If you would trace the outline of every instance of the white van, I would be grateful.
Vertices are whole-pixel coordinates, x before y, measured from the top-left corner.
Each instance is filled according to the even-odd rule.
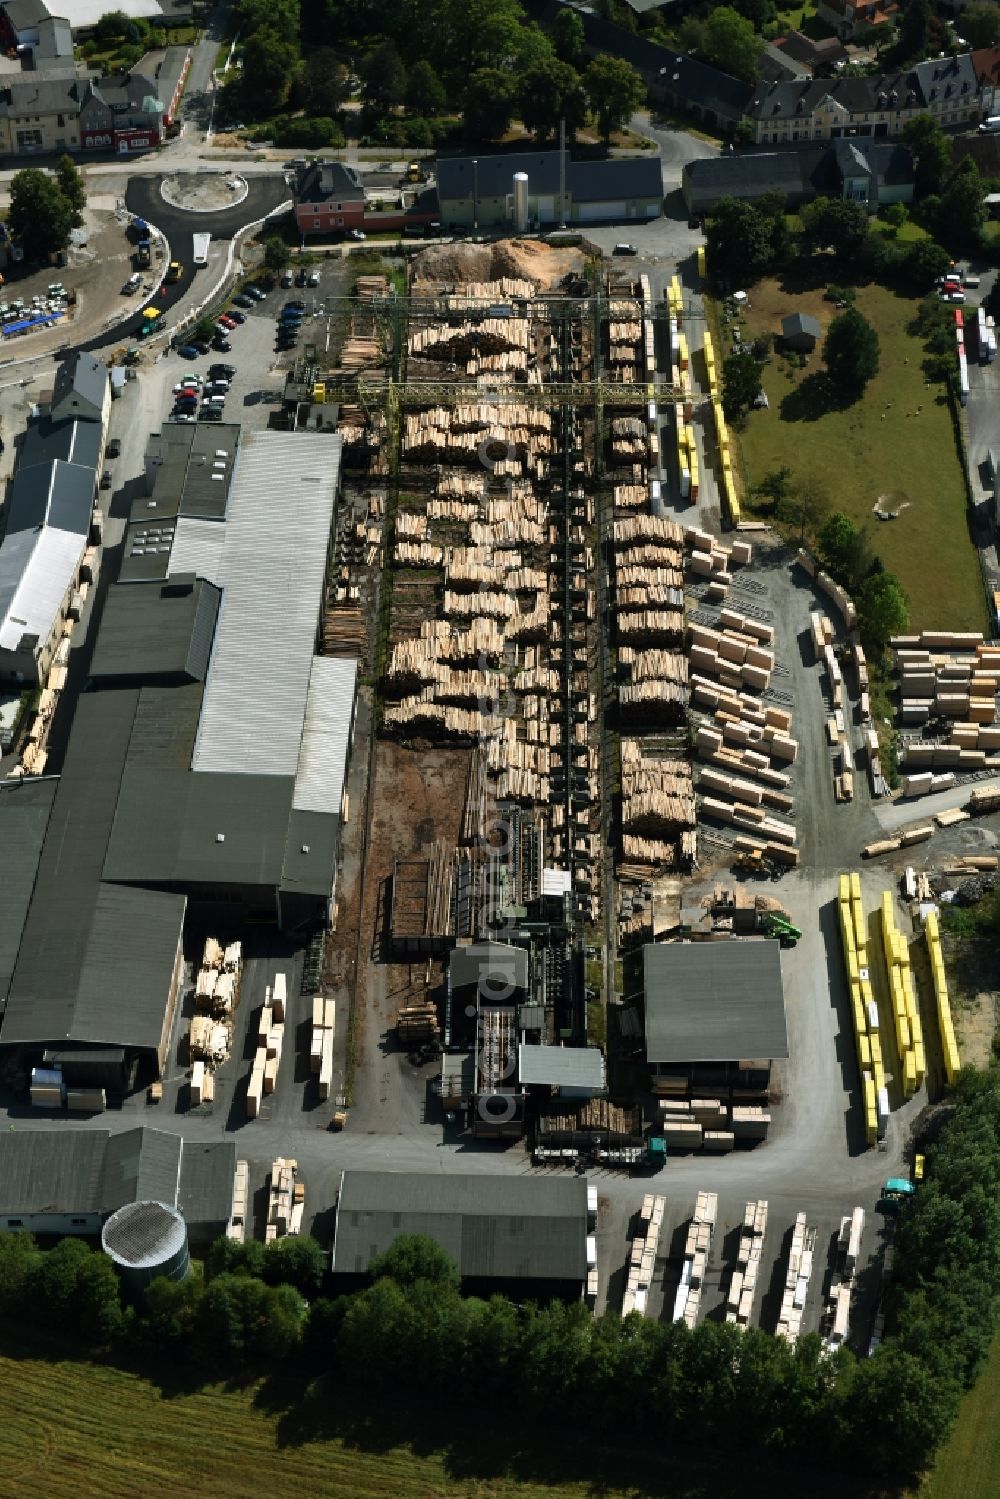
[[[978,129],[978,133],[995,133],[1000,132],[1000,116],[989,116],[986,120],[979,124]]]

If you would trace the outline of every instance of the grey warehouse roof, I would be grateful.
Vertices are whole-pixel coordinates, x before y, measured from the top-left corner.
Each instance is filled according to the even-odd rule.
[[[544,1085],[601,1090],[605,1087],[604,1059],[600,1049],[592,1047],[568,1047],[545,1045],[521,1044],[519,1048],[518,1077],[522,1085]]]
[[[449,980],[453,990],[482,982],[485,1000],[502,1003],[510,990],[526,990],[528,983],[528,955],[525,949],[501,943],[486,942],[457,947],[452,950],[449,959]]]
[[[103,442],[101,428],[97,423],[76,419],[54,422],[47,416],[28,423],[18,455],[18,470],[26,469],[38,464],[56,459],[69,463],[79,464],[96,471],[102,456]]]
[[[311,669],[301,744],[292,805],[299,811],[328,813],[339,817],[341,813],[355,697],[358,661],[351,659],[328,657],[314,657]]]
[[[334,1273],[361,1273],[402,1234],[421,1233],[433,1239],[452,1258],[463,1278],[517,1279],[527,1281],[583,1281],[586,1274],[586,1222],[587,1187],[585,1180],[486,1175],[424,1174],[397,1172],[347,1171],[343,1174],[338,1206],[332,1267]]]
[[[525,173],[529,180],[529,192],[532,196],[558,194],[560,186],[560,151],[550,150],[471,157],[440,158],[437,164],[439,200],[471,200],[475,189],[480,198],[501,197],[511,192],[514,173]],[[574,202],[596,202],[617,199],[662,197],[662,174],[659,156],[620,157],[604,161],[572,161],[567,151],[566,190]]]
[[[109,591],[89,675],[95,680],[171,678],[205,680],[220,600],[218,589],[205,581],[176,577],[167,582],[120,584]]]
[[[222,603],[193,763],[195,771],[296,776],[315,646],[343,443],[337,434],[263,432],[246,437],[240,447],[221,562]]]
[[[179,1207],[190,1225],[223,1224],[231,1215],[235,1153],[235,1141],[189,1144],[178,1135],[144,1126],[116,1133],[106,1129],[81,1130],[69,1125],[42,1130],[20,1129],[5,1132],[0,1139],[0,1213],[1,1217],[41,1214],[110,1214],[129,1203],[152,1199]]]
[[[0,881],[0,1003],[6,993],[14,968],[38,867],[39,858],[57,786],[55,778],[28,777],[0,782],[0,848],[2,852],[2,877]]]
[[[735,1061],[747,1059],[787,1057],[788,1049],[778,941],[732,941],[646,944],[643,949],[645,1004],[646,1056],[650,1063]]]

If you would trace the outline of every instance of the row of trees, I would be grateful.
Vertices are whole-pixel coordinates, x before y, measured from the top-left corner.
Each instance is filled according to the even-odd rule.
[[[502,1298],[462,1297],[455,1265],[431,1240],[403,1235],[371,1268],[370,1283],[357,1293],[332,1299],[323,1295],[324,1254],[310,1239],[286,1239],[269,1246],[218,1241],[207,1256],[204,1279],[153,1282],[139,1307],[122,1310],[115,1273],[104,1256],[71,1239],[43,1254],[26,1235],[0,1235],[0,1318],[9,1323],[30,1315],[84,1345],[137,1345],[201,1364],[213,1373],[283,1358],[306,1374],[348,1374],[353,1385],[378,1393],[410,1388],[415,1367],[422,1387],[477,1407],[488,1398],[493,1419],[544,1409],[548,1419],[602,1440],[635,1435],[670,1446],[775,1456],[902,1483],[924,1469],[950,1427],[961,1392],[975,1380],[994,1334],[1000,1282],[1000,1071],[961,1075],[955,1090],[953,1116],[928,1154],[928,1179],[898,1218],[895,1283],[888,1300],[890,1332],[870,1359],[858,1360],[847,1350],[825,1357],[817,1336],[804,1337],[795,1347],[760,1331],[707,1321],[695,1328],[609,1314],[595,1320],[581,1304],[519,1307]],[[824,560],[851,576],[867,567],[863,539],[836,515],[821,530]]]

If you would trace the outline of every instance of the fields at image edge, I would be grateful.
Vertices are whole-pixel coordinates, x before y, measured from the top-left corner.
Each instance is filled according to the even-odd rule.
[[[958,1418],[949,1440],[941,1450],[932,1472],[919,1492],[919,1499],[981,1499],[1000,1494],[1000,1337],[994,1342],[990,1357],[975,1387],[963,1400]]]
[[[982,628],[985,608],[977,557],[967,529],[964,479],[942,386],[926,386],[921,368],[923,348],[906,330],[917,304],[877,286],[859,288],[855,304],[880,334],[880,371],[859,400],[845,410],[825,411],[817,417],[782,415],[782,405],[804,382],[822,367],[820,344],[801,369],[775,353],[764,371],[763,383],[770,402],[769,409],[752,412],[740,437],[750,487],[771,471],[787,464],[794,478],[816,475],[824,483],[833,510],[840,510],[868,529],[873,547],[900,580],[908,598],[914,628]],[[797,310],[816,317],[824,333],[837,308],[823,300],[823,288],[798,293],[784,292],[775,280],[766,280],[752,290],[746,333],[778,332],[782,317]],[[871,509],[882,494],[886,509],[896,509],[903,498],[910,503],[896,520],[879,522]]]
[[[397,1396],[366,1402],[332,1381],[314,1398],[301,1381],[278,1379],[241,1388],[161,1389],[132,1372],[65,1359],[0,1356],[0,1401],[5,1411],[0,1449],[0,1499],[19,1499],[36,1492],[50,1499],[157,1499],[184,1489],[209,1499],[256,1499],[269,1494],[309,1495],[319,1499],[566,1499],[786,1499],[844,1499],[844,1481],[831,1474],[791,1473],[757,1461],[750,1472],[742,1461],[716,1466],[703,1454],[638,1448],[631,1438],[612,1450],[539,1428],[532,1436],[521,1423],[473,1421],[440,1405],[407,1416]],[[865,1499],[868,1490],[851,1480],[852,1499]]]

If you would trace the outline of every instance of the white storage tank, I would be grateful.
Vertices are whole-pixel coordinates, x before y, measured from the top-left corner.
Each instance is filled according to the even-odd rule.
[[[146,1200],[127,1204],[110,1216],[102,1229],[102,1247],[115,1264],[121,1278],[123,1291],[126,1296],[136,1296],[154,1279],[164,1277],[176,1281],[184,1280],[189,1270],[189,1250],[186,1224],[180,1210],[157,1201]]]
[[[529,182],[528,175],[523,172],[514,173],[513,185],[514,228],[517,233],[525,233],[528,225],[528,194]]]

